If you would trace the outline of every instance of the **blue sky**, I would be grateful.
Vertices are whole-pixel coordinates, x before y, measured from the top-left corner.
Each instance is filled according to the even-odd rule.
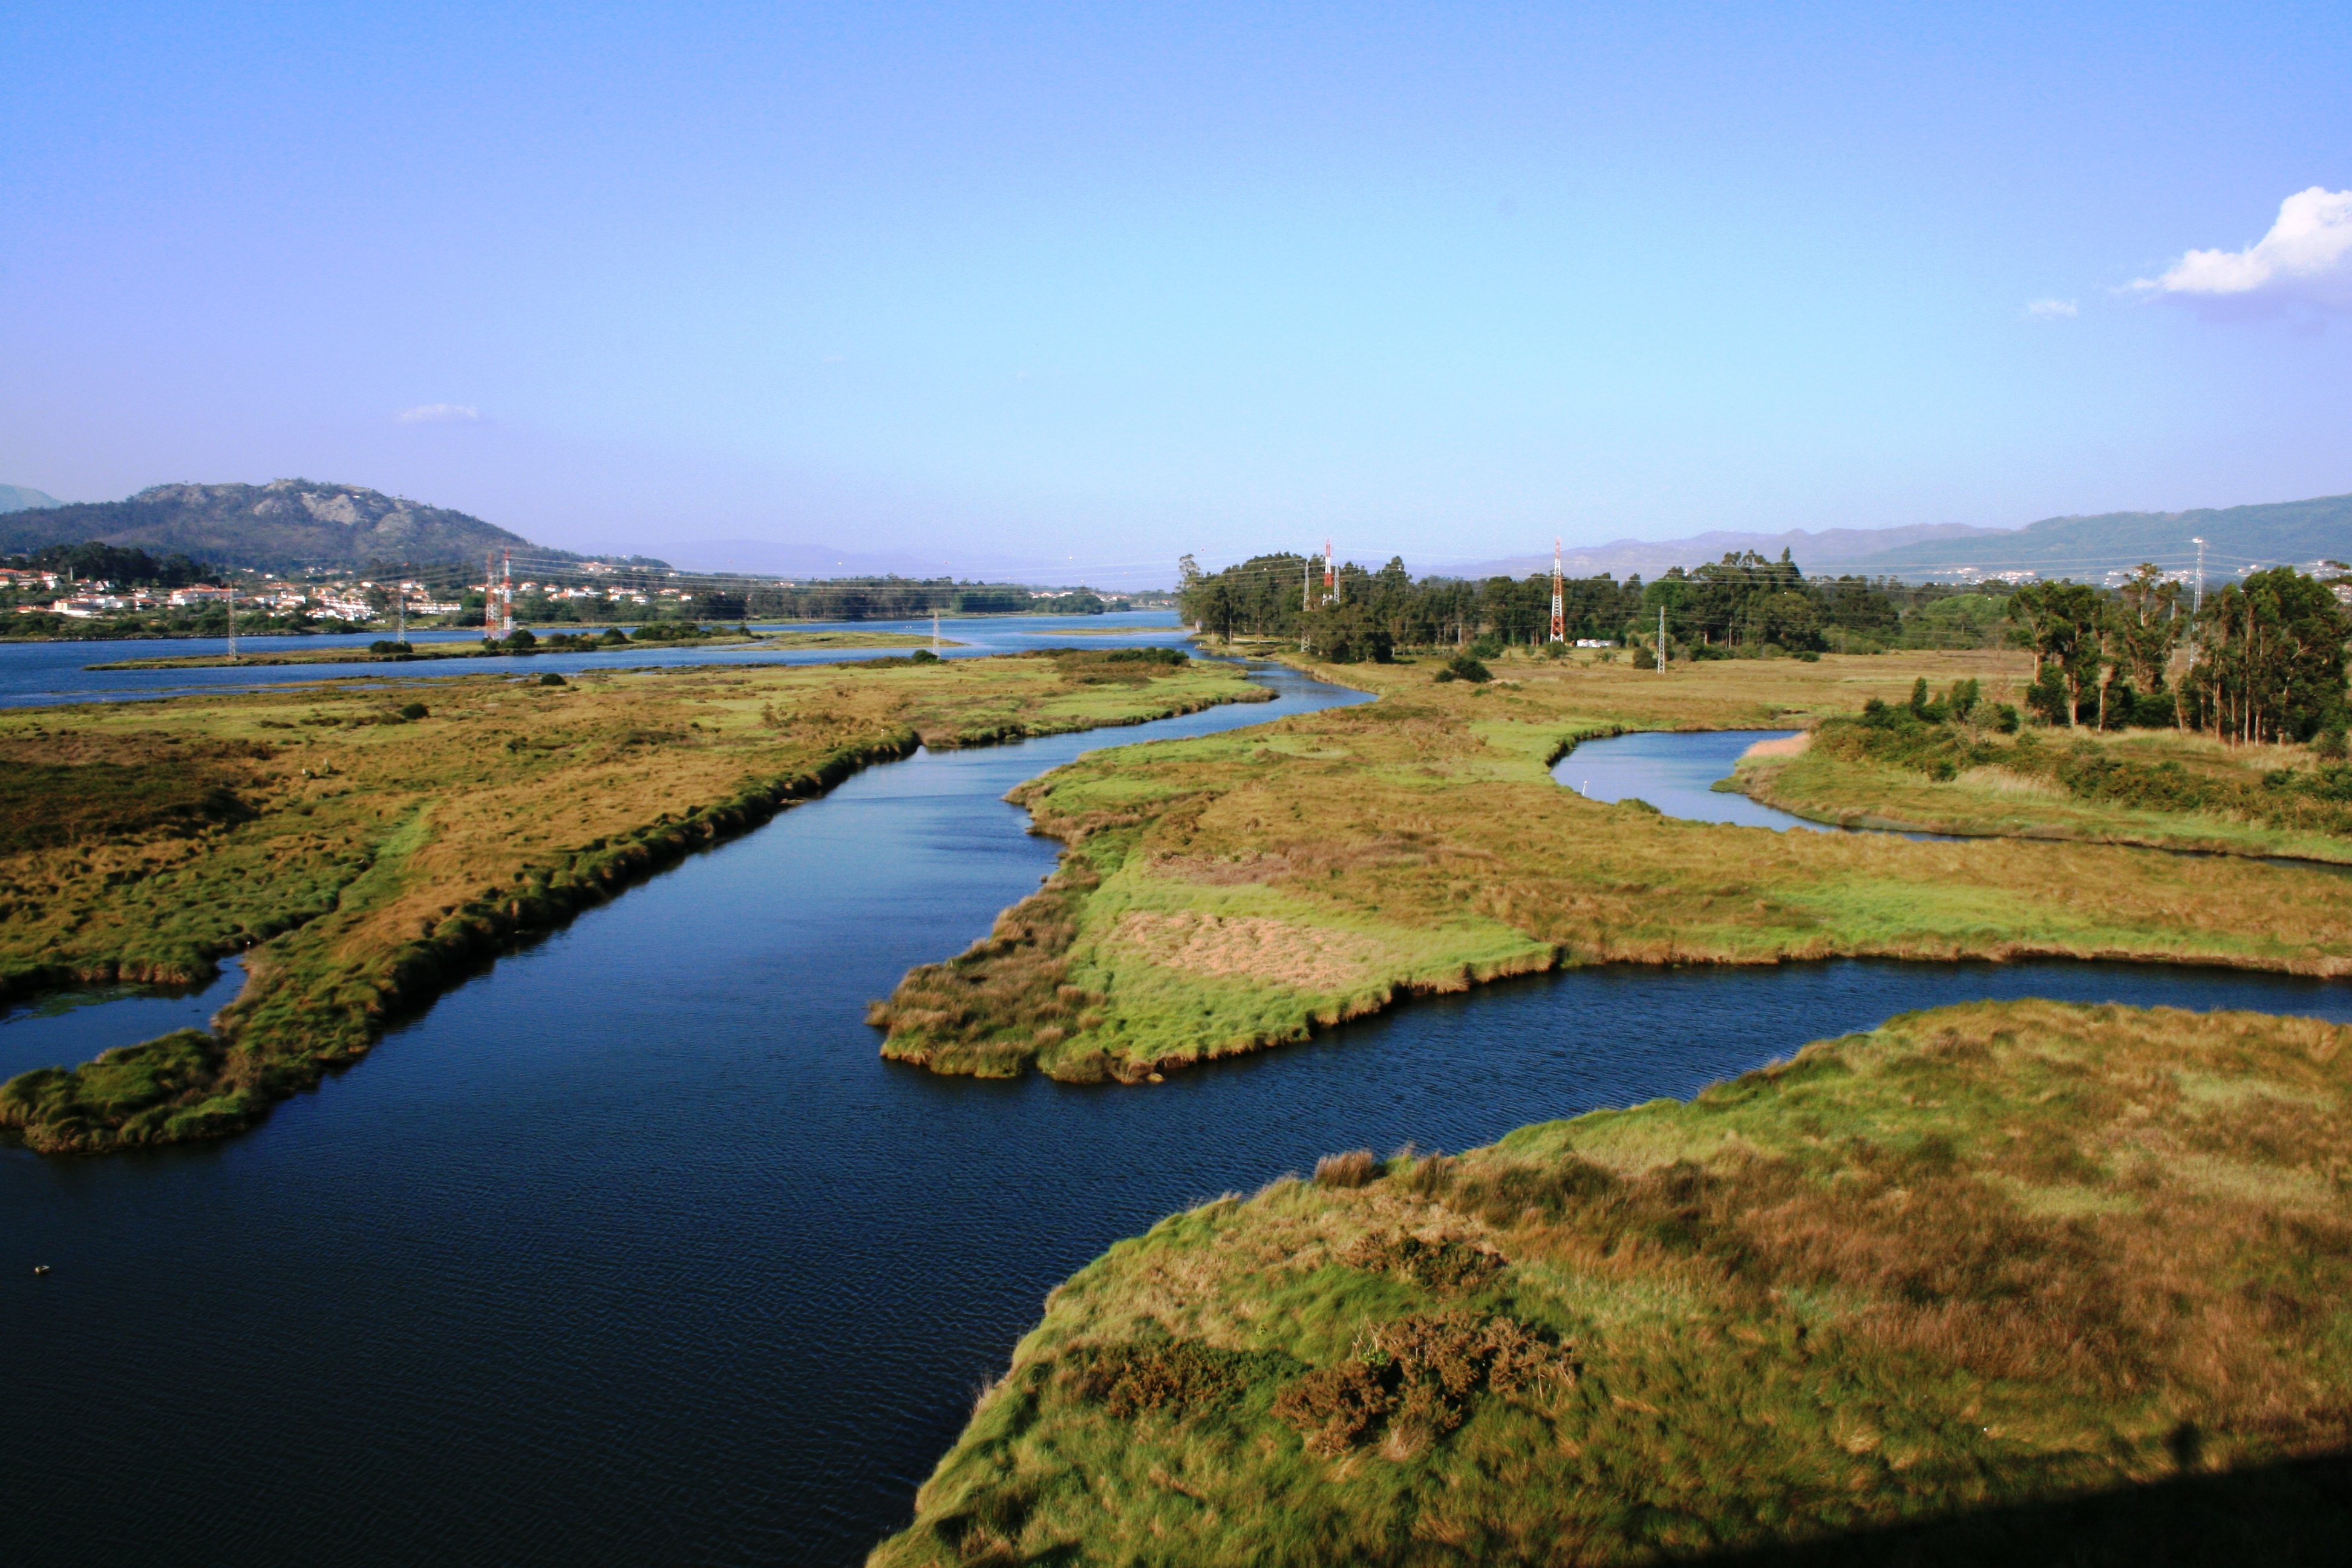
[[[2053,513],[2219,505],[2352,490],[2352,12],[2334,6],[725,6],[14,5],[0,16],[10,87],[0,102],[0,479],[87,500],[174,479],[343,479],[474,511],[551,544],[665,550],[721,537],[963,559],[1047,556],[1103,567],[1339,541],[1343,554],[1435,563],[1705,530],[2025,521]]]

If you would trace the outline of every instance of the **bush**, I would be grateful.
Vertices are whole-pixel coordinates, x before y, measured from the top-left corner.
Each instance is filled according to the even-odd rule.
[[[534,634],[527,628],[518,628],[504,639],[503,646],[508,649],[518,652],[528,651],[535,647],[538,640]]]
[[[1341,1255],[1345,1263],[1368,1271],[1392,1274],[1431,1290],[1455,1291],[1484,1284],[1505,1268],[1507,1260],[1498,1254],[1451,1238],[1431,1244],[1411,1235],[1373,1233],[1360,1238]]]
[[[938,663],[941,661],[937,654],[927,648],[916,650],[910,657],[910,662],[916,664]]]
[[[542,687],[562,687],[567,684],[564,678],[560,674],[551,671],[541,674],[538,679],[538,684]]]
[[[2322,731],[2314,743],[2315,753],[2320,758],[2331,761],[2345,761],[2347,756],[2347,732],[2346,728],[2340,726]]]
[[[1181,1417],[1227,1404],[1260,1377],[1277,1376],[1298,1363],[1277,1352],[1234,1352],[1195,1342],[1166,1339],[1094,1347],[1072,1354],[1080,1397],[1104,1405],[1114,1418],[1129,1419],[1162,1409]]]
[[[397,710],[401,719],[405,721],[416,721],[429,717],[429,710],[425,704],[419,702],[409,702]]]
[[[1446,668],[1455,679],[1484,684],[1492,679],[1491,673],[1486,665],[1477,658],[1465,654],[1452,659]]]
[[[387,639],[377,639],[369,645],[368,651],[373,654],[385,655],[405,654],[413,651],[410,644],[404,641]]]
[[[1639,645],[1633,650],[1632,662],[1633,668],[1654,671],[1659,666],[1654,653],[1647,645]]]

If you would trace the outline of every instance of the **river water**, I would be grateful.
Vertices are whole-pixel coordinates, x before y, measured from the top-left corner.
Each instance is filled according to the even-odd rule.
[[[148,698],[332,679],[414,679],[493,673],[527,674],[722,663],[830,663],[908,652],[908,648],[764,649],[758,647],[635,647],[598,653],[557,653],[386,666],[379,662],[231,667],[173,670],[91,670],[89,665],[145,658],[215,656],[226,651],[226,638],[175,638],[0,645],[0,708]],[[1175,643],[1182,633],[1172,613],[1128,612],[1116,615],[941,619],[942,656],[968,657],[1062,645]],[[315,653],[343,647],[360,651],[387,633],[373,632],[239,638],[239,653],[250,657],[286,652]],[[931,634],[932,623],[929,619],[755,624],[756,630]],[[411,631],[414,646],[479,643],[479,630]]]
[[[1690,1091],[1819,1038],[1945,1001],[2032,994],[2352,1016],[2345,988],[2284,977],[2092,964],[1972,966],[1843,963],[1742,970],[1597,970],[1529,978],[1412,1005],[1300,1045],[1130,1088],[948,1079],[880,1062],[861,1010],[912,964],[958,951],[1050,869],[1055,849],[999,798],[1013,784],[1098,745],[1220,731],[1357,696],[1273,669],[1277,706],[1221,709],[1132,730],[918,757],[868,771],[739,841],[708,851],[493,967],[391,1033],[374,1053],[237,1139],[130,1157],[65,1161],[0,1150],[0,1344],[11,1409],[0,1445],[10,1563],[851,1563],[908,1515],[912,1494],[1055,1284],[1118,1238],[1221,1190],[1246,1190],[1346,1146],[1465,1148],[1531,1121]],[[102,1037],[111,1003],[71,1011],[75,1056]],[[60,1020],[19,1016],[0,1036]]]

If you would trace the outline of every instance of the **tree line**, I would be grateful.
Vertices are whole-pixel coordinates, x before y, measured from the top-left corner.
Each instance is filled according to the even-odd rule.
[[[1966,588],[1850,576],[1808,580],[1785,552],[1777,562],[1749,551],[1692,569],[1675,568],[1646,584],[1639,575],[1569,577],[1561,582],[1564,637],[1645,647],[1655,642],[1662,612],[1670,658],[1761,656],[1772,652],[1873,651],[1890,645],[1976,647],[1998,637],[2007,584]],[[1326,594],[1321,558],[1276,552],[1210,574],[1184,557],[1178,598],[1184,618],[1213,635],[1266,637],[1304,641],[1310,651],[1339,659],[1380,658],[1382,648],[1542,644],[1549,638],[1551,584],[1549,573],[1474,579],[1411,575],[1398,557],[1373,572],[1349,562],[1337,567],[1334,592]]]
[[[2021,647],[2033,656],[2026,707],[2044,723],[2097,729],[2179,727],[2249,742],[2343,735],[2347,722],[2346,643],[2352,626],[2333,585],[2285,566],[2252,574],[2194,603],[2184,585],[2147,563],[2116,590],[2066,581],[1952,586],[1853,576],[1807,578],[1785,552],[1776,562],[1751,551],[1643,582],[1640,576],[1566,578],[1561,584],[1564,637],[1627,645],[1640,664],[1670,661],[1913,647]],[[1388,660],[1398,649],[1444,647],[1488,655],[1508,646],[1547,643],[1550,628],[1550,575],[1412,578],[1398,557],[1375,571],[1344,563],[1327,590],[1322,558],[1274,552],[1210,574],[1184,557],[1178,602],[1183,617],[1210,636],[1283,638],[1328,661]]]
[[[2333,586],[2291,567],[2274,567],[2223,585],[2198,607],[2154,565],[2143,564],[2130,581],[2113,593],[2064,581],[2021,587],[2010,600],[2014,639],[2034,656],[2027,705],[2048,723],[2102,730],[2133,725],[2198,730],[2247,743],[2333,736],[2338,747],[2347,723],[2346,646],[2352,624]]]

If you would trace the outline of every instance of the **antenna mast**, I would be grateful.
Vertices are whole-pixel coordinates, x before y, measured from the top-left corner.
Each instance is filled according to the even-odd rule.
[[[2205,580],[2205,555],[2207,542],[2200,537],[2192,540],[2198,548],[2192,609],[2193,614],[2201,610],[2201,604]]]
[[[1337,603],[1339,597],[1331,540],[1327,536],[1325,557],[1324,588],[1327,602]]]
[[[1555,544],[1555,556],[1551,578],[1550,625],[1549,641],[1553,644],[1561,644],[1565,642],[1564,605],[1560,542],[1556,536]]]

